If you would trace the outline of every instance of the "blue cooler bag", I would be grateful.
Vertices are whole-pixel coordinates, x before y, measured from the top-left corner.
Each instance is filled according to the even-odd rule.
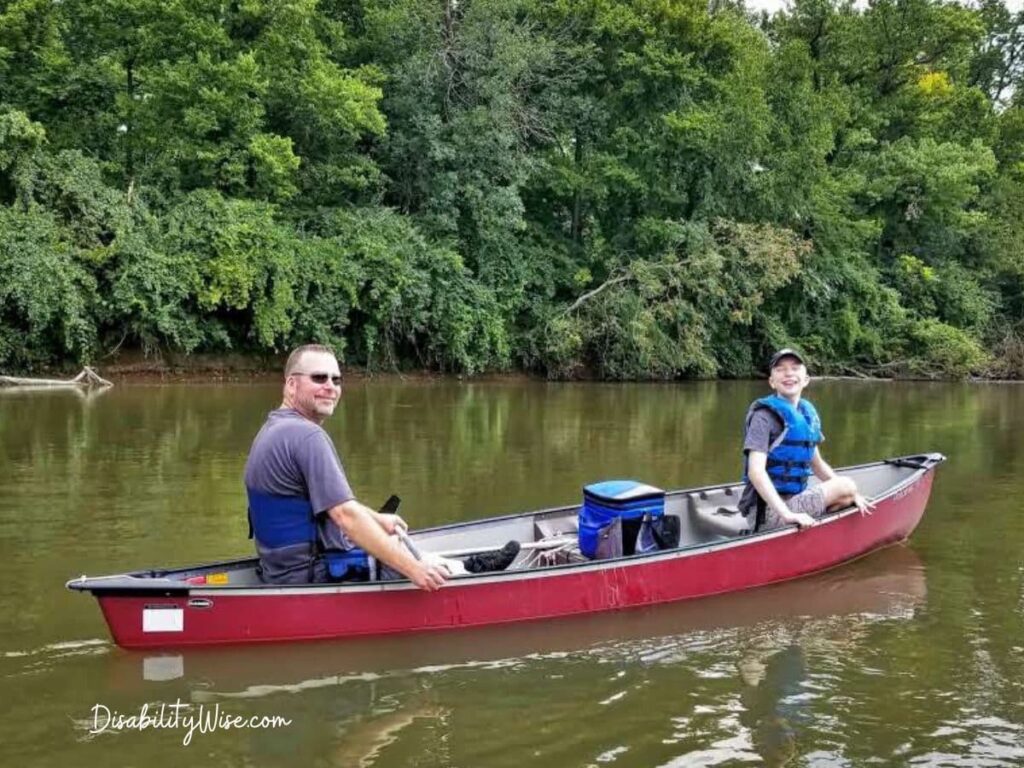
[[[579,512],[579,543],[582,554],[590,559],[596,557],[600,531],[620,518],[623,522],[635,521],[634,525],[624,526],[624,530],[631,530],[632,535],[623,537],[623,554],[633,554],[636,540],[636,532],[645,516],[649,515],[651,519],[658,519],[664,515],[666,491],[634,480],[615,480],[586,485],[583,490],[584,500]]]

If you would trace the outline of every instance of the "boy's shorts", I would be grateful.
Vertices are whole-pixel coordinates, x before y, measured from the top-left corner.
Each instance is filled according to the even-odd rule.
[[[785,499],[788,506],[792,512],[807,514],[814,518],[819,518],[825,513],[826,509],[824,492],[820,485],[815,485],[794,496]],[[786,525],[773,510],[767,509],[765,523],[762,530],[781,527]]]

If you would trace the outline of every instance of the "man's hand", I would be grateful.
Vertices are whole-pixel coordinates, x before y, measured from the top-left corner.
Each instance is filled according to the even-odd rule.
[[[425,591],[432,592],[441,588],[447,580],[448,574],[447,569],[442,566],[423,562],[417,561],[417,567],[409,576],[414,585]]]
[[[388,535],[392,535],[396,533],[396,529],[400,528],[404,531],[408,531],[408,525],[399,515],[388,513],[376,513],[377,520],[381,526]]]
[[[874,503],[866,499],[861,493],[858,492],[854,494],[853,503],[863,516],[872,514],[875,507]]]
[[[797,524],[801,529],[811,527],[818,525],[818,521],[811,516],[805,513],[797,513],[787,509],[785,513],[779,513],[780,518],[788,524]]]

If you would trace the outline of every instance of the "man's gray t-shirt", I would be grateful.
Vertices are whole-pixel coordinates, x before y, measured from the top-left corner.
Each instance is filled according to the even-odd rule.
[[[757,451],[767,455],[783,435],[785,425],[781,418],[767,407],[758,407],[751,415],[745,431],[743,450],[745,458],[752,451]],[[759,495],[753,485],[748,481],[743,490],[738,506],[739,511],[744,514],[748,514],[756,508]]]
[[[317,518],[320,542],[326,548],[349,549],[354,545],[325,512],[331,508],[355,498],[330,436],[321,427],[292,409],[283,408],[271,412],[253,442],[245,468],[244,479],[247,488],[264,494],[308,499]],[[309,546],[302,543],[269,551],[256,541],[265,580],[280,583],[309,582]]]

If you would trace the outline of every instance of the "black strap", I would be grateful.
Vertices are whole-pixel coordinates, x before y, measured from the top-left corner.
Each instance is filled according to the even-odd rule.
[[[325,559],[325,554],[326,550],[321,540],[319,528],[321,515],[325,515],[326,512],[312,514],[313,522],[313,534],[310,552],[308,581],[314,584],[316,573],[316,564],[320,561]],[[328,579],[330,579],[330,575],[328,571]],[[325,562],[325,568],[328,568]]]
[[[806,440],[796,440],[784,439],[781,444],[785,445],[803,447],[810,448],[815,446],[818,444],[814,441]]]
[[[755,520],[753,531],[755,533],[759,531],[765,523],[766,517],[766,502],[758,494],[757,498]]]
[[[895,466],[915,469],[919,470],[927,468],[925,463],[920,463],[906,459],[890,459],[883,462],[883,463]]]
[[[766,468],[779,467],[791,468],[795,467],[802,468],[808,468],[811,466],[811,462],[803,461],[786,461],[775,459],[768,459],[766,462]]]

